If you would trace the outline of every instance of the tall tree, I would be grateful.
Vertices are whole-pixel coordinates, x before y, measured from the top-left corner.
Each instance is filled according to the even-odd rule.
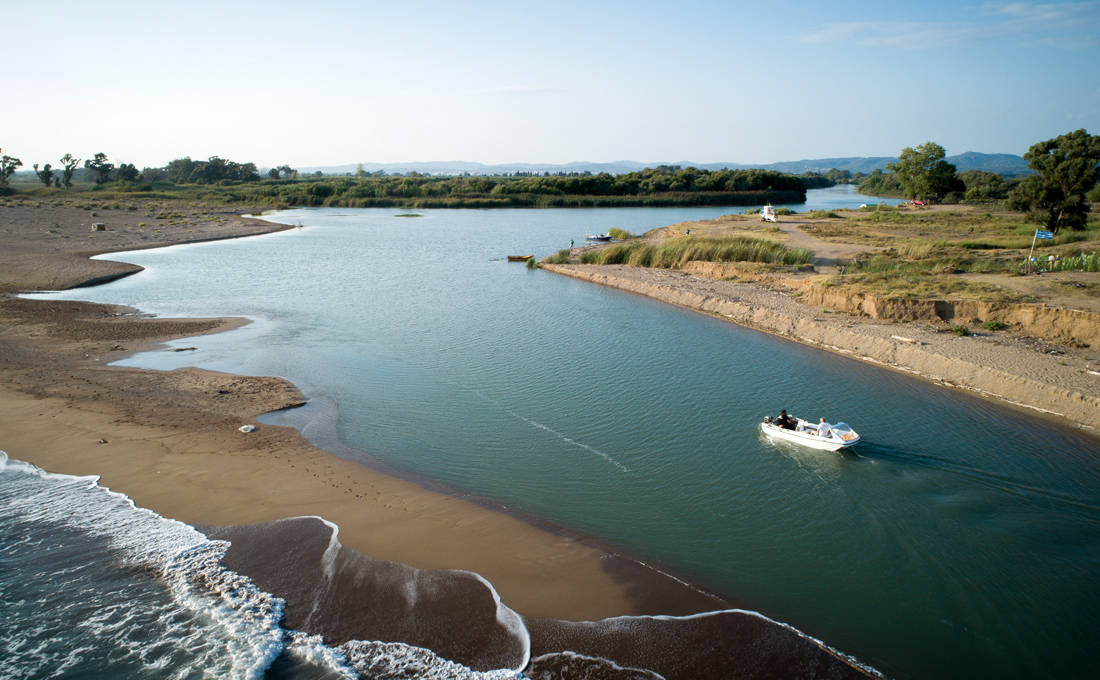
[[[61,182],[66,189],[71,188],[72,184],[72,178],[76,166],[80,163],[80,159],[75,158],[71,154],[67,153],[60,160],[63,166]]]
[[[134,164],[128,164],[124,163],[119,165],[116,173],[116,177],[119,181],[134,182],[140,181],[141,177],[141,173]]]
[[[945,150],[939,145],[930,141],[913,148],[908,147],[902,150],[898,162],[889,164],[885,167],[894,172],[906,196],[911,199],[928,200],[942,199],[946,194],[956,189],[957,179],[955,175],[956,170],[955,166],[945,161]]]
[[[36,174],[40,180],[47,188],[53,186],[54,180],[54,175],[51,164],[46,163],[40,172],[39,166],[36,162],[33,167]]]
[[[93,160],[85,160],[84,167],[93,171],[96,175],[95,183],[100,184],[107,182],[110,178],[110,174],[114,169],[114,164],[107,162],[107,156],[103,153],[96,153]]]
[[[10,176],[15,172],[18,167],[22,166],[22,162],[20,159],[6,155],[0,155],[0,186],[7,186]]]
[[[1063,228],[1078,230],[1085,229],[1090,208],[1087,194],[1100,178],[1097,166],[1100,161],[1100,136],[1090,135],[1084,128],[1032,145],[1024,157],[1035,172],[1024,179],[1009,196],[1009,207],[1028,212],[1029,220],[1046,225],[1048,230],[1056,232]]]

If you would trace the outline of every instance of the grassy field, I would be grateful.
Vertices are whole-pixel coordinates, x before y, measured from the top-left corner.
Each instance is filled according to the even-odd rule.
[[[977,208],[944,208],[932,210],[877,210],[844,212],[837,219],[803,225],[804,232],[826,241],[861,244],[875,248],[851,260],[830,283],[874,292],[916,296],[943,296],[959,294],[985,299],[1014,296],[1010,290],[1000,290],[956,277],[961,274],[988,274],[1019,275],[1031,248],[1036,225],[1025,221],[1022,214]],[[1036,240],[1035,256],[1041,269],[1049,269],[1049,255],[1055,255],[1055,271],[1097,271],[1097,254],[1100,250],[1100,226],[1094,222],[1085,231],[1062,231],[1052,240]]]
[[[1047,276],[1040,287],[1035,276],[1022,276],[1022,268],[1031,247],[1036,225],[1025,221],[1024,215],[991,206],[965,206],[908,207],[806,212],[780,216],[780,224],[766,223],[751,214],[730,214],[717,219],[674,225],[651,231],[640,238],[583,253],[581,263],[621,263],[648,266],[677,267],[687,260],[788,263],[808,262],[829,263],[814,278],[820,285],[862,293],[922,299],[966,298],[993,301],[1030,302],[1064,298],[1078,302],[1092,298],[1100,307],[1100,218],[1095,217],[1088,230],[1061,232],[1052,240],[1037,240],[1035,254],[1038,266],[1049,269],[1049,255],[1055,255],[1054,276]],[[687,244],[735,242],[768,242],[798,256],[773,256],[773,250],[750,248],[700,255]],[[805,272],[792,273],[792,279],[805,280]],[[767,265],[781,274],[783,266]]]

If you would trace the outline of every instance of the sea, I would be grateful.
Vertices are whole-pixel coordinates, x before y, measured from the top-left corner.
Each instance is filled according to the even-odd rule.
[[[142,265],[144,272],[106,285],[38,297],[120,303],[160,316],[245,316],[253,322],[232,332],[172,342],[193,352],[144,352],[118,363],[161,370],[190,365],[230,372],[287,377],[308,396],[308,406],[266,417],[265,422],[294,425],[316,443],[367,465],[376,460],[415,479],[479,497],[577,531],[817,639],[892,678],[1076,678],[1091,675],[1100,635],[1094,604],[1100,597],[1100,460],[1096,439],[1051,420],[645,298],[506,262],[507,254],[547,255],[614,226],[633,232],[745,210],[711,207],[523,210],[294,209],[262,216],[300,228],[263,236],[102,256]],[[416,646],[334,645],[280,625],[284,603],[219,563],[228,543],[134,505],[91,479],[54,475],[5,457],[0,486],[0,677],[487,677],[520,677],[522,667],[475,671]],[[848,421],[864,438],[857,448],[836,455],[763,439],[756,424],[782,408],[803,417]],[[878,201],[844,186],[811,191],[798,210],[843,208]]]

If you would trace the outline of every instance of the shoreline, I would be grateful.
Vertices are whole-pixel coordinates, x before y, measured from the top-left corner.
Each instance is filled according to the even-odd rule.
[[[1033,350],[994,345],[976,337],[958,338],[922,322],[895,323],[874,321],[837,312],[825,313],[786,294],[751,282],[729,282],[686,271],[664,270],[618,265],[539,265],[547,271],[640,295],[863,362],[888,368],[941,386],[959,389],[1009,408],[1018,408],[1100,438],[1100,378],[1090,381],[1075,369],[1059,364],[1054,357]]]
[[[485,575],[516,610],[531,616],[587,620],[647,611],[623,580],[624,570],[608,564],[625,559],[572,532],[549,530],[511,512],[348,461],[311,444],[294,428],[259,423],[256,432],[246,435],[235,429],[265,414],[306,403],[295,386],[280,378],[231,375],[191,368],[159,371],[105,365],[128,355],[160,347],[168,340],[230,330],[246,323],[244,319],[166,319],[142,317],[139,310],[95,303],[28,300],[14,296],[21,291],[77,287],[106,276],[112,279],[141,271],[140,267],[110,260],[88,260],[89,255],[274,233],[295,227],[266,220],[238,218],[202,237],[139,243],[115,231],[112,245],[69,253],[8,252],[17,259],[0,285],[0,406],[7,415],[0,447],[11,457],[56,473],[98,476],[101,485],[126,494],[137,505],[192,525],[240,525],[317,514],[339,525],[344,544],[367,555],[426,568],[462,568]],[[644,574],[634,573],[631,580],[646,581]]]

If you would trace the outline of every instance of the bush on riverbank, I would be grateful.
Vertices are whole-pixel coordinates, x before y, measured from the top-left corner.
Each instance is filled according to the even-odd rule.
[[[656,245],[640,242],[624,243],[586,252],[580,258],[581,264],[625,264],[650,267],[673,268],[690,261],[727,262],[758,262],[789,265],[806,264],[812,260],[812,252],[803,248],[791,248],[773,241],[743,237],[705,238],[680,237],[666,240]]]

